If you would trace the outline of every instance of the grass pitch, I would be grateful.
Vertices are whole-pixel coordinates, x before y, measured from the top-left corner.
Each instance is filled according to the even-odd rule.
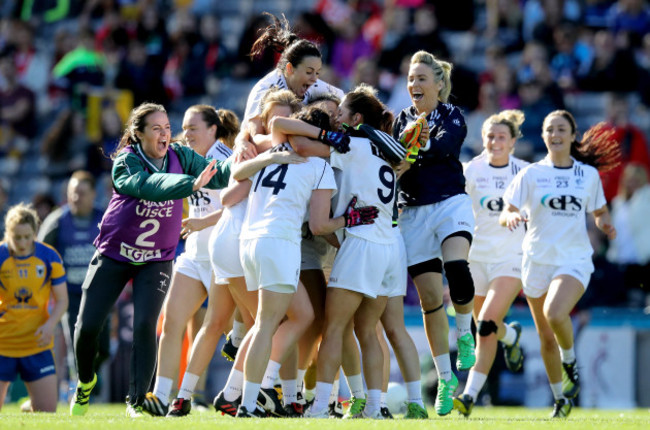
[[[65,430],[71,429],[88,430],[171,430],[184,429],[193,430],[222,428],[226,425],[228,430],[290,430],[294,429],[323,430],[335,429],[376,430],[456,429],[471,430],[488,428],[492,430],[505,429],[572,429],[618,429],[650,429],[650,410],[645,409],[627,410],[599,410],[575,408],[568,419],[553,420],[548,417],[552,408],[532,409],[516,407],[475,408],[470,419],[465,419],[454,411],[446,417],[437,417],[433,408],[429,409],[430,420],[405,420],[398,416],[395,420],[327,420],[305,419],[236,419],[211,412],[193,412],[189,417],[172,419],[147,417],[137,419],[125,418],[125,406],[120,404],[93,404],[85,417],[69,417],[66,405],[60,405],[57,414],[25,414],[20,412],[18,404],[12,403],[4,406],[0,414],[0,430],[15,430],[32,429]]]

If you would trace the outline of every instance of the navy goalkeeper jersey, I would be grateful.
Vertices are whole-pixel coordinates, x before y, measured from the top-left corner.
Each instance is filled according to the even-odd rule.
[[[420,206],[439,202],[459,194],[465,194],[465,181],[462,164],[459,159],[461,147],[467,134],[467,129],[464,118],[459,108],[453,105],[439,102],[437,107],[427,118],[430,130],[429,149],[421,148],[416,160],[411,167],[401,178],[399,184],[400,188],[398,204],[402,206]],[[401,132],[410,122],[414,122],[419,114],[413,105],[400,112],[393,125],[393,136],[398,139]]]

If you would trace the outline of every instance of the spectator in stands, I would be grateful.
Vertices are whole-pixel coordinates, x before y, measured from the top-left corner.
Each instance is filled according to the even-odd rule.
[[[522,3],[518,0],[498,0],[486,2],[487,22],[485,32],[482,34],[489,40],[495,41],[502,45],[507,53],[520,51],[523,47],[523,37],[522,33],[523,15]]]
[[[630,49],[620,48],[616,46],[616,42],[613,34],[606,30],[599,30],[594,37],[594,56],[586,75],[579,76],[577,80],[577,87],[582,90],[587,91],[633,91],[637,89],[638,75],[638,67],[635,61],[634,55]]]
[[[628,163],[623,171],[619,188],[619,192],[612,202],[612,221],[618,232],[617,238],[611,242],[607,255],[608,260],[621,266],[624,275],[623,280],[628,294],[628,304],[635,306],[646,306],[643,295],[638,293],[644,291],[646,297],[650,292],[650,286],[648,282],[650,278],[650,230],[647,223],[647,217],[650,212],[650,187],[647,167],[636,163]]]
[[[331,65],[338,76],[344,83],[344,87],[349,85],[356,62],[360,59],[368,58],[374,53],[372,45],[365,39],[360,29],[361,19],[361,15],[354,13],[345,21],[340,25],[332,48]]]
[[[524,5],[523,30],[524,38],[527,42],[532,39],[538,40],[548,46],[552,46],[552,30],[563,20],[567,20],[577,22],[580,18],[580,5],[578,0],[527,0]]]
[[[3,236],[5,231],[5,217],[7,212],[9,208],[8,202],[10,189],[10,183],[5,178],[0,178],[0,236]]]
[[[483,150],[482,126],[489,116],[498,113],[498,103],[494,82],[487,80],[480,85],[478,107],[467,115],[466,122],[468,133],[464,143],[461,149],[461,153],[464,159],[468,160],[481,153]]]
[[[607,105],[607,122],[610,129],[613,130],[613,137],[619,144],[621,151],[621,163],[616,167],[601,176],[607,201],[611,202],[616,196],[622,185],[620,181],[627,164],[634,163],[645,170],[647,175],[650,175],[650,152],[647,141],[642,130],[630,121],[630,110],[628,98],[625,94],[617,93],[610,93]]]
[[[611,6],[615,3],[615,0],[584,0],[582,22],[587,28],[601,29],[606,28],[609,23],[609,14]]]
[[[36,130],[35,105],[35,95],[31,90],[18,82],[18,75],[13,55],[5,55],[0,58],[0,156],[10,155],[18,158],[29,148],[29,139],[34,137]]]
[[[50,194],[41,192],[36,194],[32,199],[32,205],[34,209],[37,213],[40,219],[44,219],[57,207],[56,203]]]
[[[66,54],[54,67],[52,74],[55,85],[65,90],[67,96],[71,99],[73,108],[84,112],[86,104],[86,97],[90,87],[103,85],[104,81],[104,65],[105,61],[102,54],[96,51],[94,45],[94,34],[90,28],[85,28],[80,30],[78,37],[78,43],[76,48]]]
[[[272,50],[267,50],[253,57],[250,56],[251,49],[258,37],[271,22],[269,16],[262,14],[263,15],[251,16],[240,38],[236,63],[233,69],[233,76],[239,78],[259,78],[267,74],[275,65],[277,57],[276,53]]]
[[[42,95],[45,96],[49,78],[48,74],[52,65],[50,57],[50,53],[46,52],[41,48],[37,48],[34,38],[34,30],[30,24],[26,22],[17,20],[12,20],[9,29],[9,45],[14,48],[13,56],[20,83],[31,90],[38,96]]]
[[[616,4],[610,9],[609,26],[615,36],[622,32],[628,33],[633,47],[637,47],[641,45],[641,41],[645,35],[650,33],[650,7],[645,0],[618,0]]]
[[[650,34],[647,34],[643,39],[642,48],[638,50],[636,58],[639,66],[639,83],[638,94],[640,94],[641,100],[645,106],[650,106]]]
[[[137,40],[132,40],[128,46],[127,54],[120,64],[118,70],[114,85],[118,88],[130,90],[133,94],[133,99],[134,105],[138,105],[147,101],[163,104],[167,103],[168,97],[162,83],[162,69],[159,65],[159,60],[154,56],[148,55],[147,47],[144,42]]]
[[[585,74],[593,56],[593,52],[592,48],[582,41],[578,40],[578,28],[572,23],[566,22],[559,25],[555,30],[553,34],[555,53],[552,58],[550,64],[553,74],[553,78],[563,89],[568,90],[574,89],[576,76]]]
[[[158,72],[162,72],[170,52],[171,48],[168,32],[164,21],[160,16],[158,7],[147,7],[142,10],[137,23],[136,34],[136,39],[144,44],[148,59],[151,64]]]
[[[87,148],[89,144],[85,134],[85,124],[83,114],[72,109],[64,109],[55,117],[54,121],[44,134],[41,145],[41,152],[46,158],[48,162],[45,168],[44,173],[51,177],[58,179],[63,179],[68,177],[73,171],[86,165],[86,160]]]
[[[383,51],[380,58],[380,65],[394,73],[398,73],[402,58],[421,50],[424,50],[431,53],[437,57],[447,60],[450,59],[450,52],[447,45],[441,36],[437,19],[433,9],[430,7],[424,7],[416,10],[413,19],[413,24],[406,33],[401,36],[393,49]]]
[[[387,101],[390,95],[390,93],[381,87],[380,76],[380,72],[378,68],[377,63],[373,58],[366,58],[356,61],[351,83],[351,87],[355,89],[359,84],[364,83],[369,85],[376,89],[378,98],[383,102]]]

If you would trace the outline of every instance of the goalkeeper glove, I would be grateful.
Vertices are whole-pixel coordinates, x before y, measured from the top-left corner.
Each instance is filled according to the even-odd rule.
[[[346,153],[351,149],[349,148],[350,142],[350,137],[343,133],[325,130],[321,129],[318,136],[318,140],[325,144],[334,148],[337,152],[342,153]]]
[[[357,197],[355,196],[350,201],[343,215],[346,227],[353,227],[359,225],[373,224],[378,215],[378,208],[374,206],[368,206],[356,207]]]
[[[415,162],[420,149],[426,146],[428,138],[428,123],[426,119],[426,114],[421,114],[415,122],[409,124],[400,135],[399,140],[404,145],[407,150],[407,154],[405,158],[408,162],[413,163]]]

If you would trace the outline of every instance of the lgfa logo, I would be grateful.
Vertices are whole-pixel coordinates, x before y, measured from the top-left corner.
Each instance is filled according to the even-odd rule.
[[[544,207],[547,207],[555,210],[572,211],[576,212],[581,210],[582,206],[582,200],[576,196],[566,195],[554,196],[550,194],[547,194],[542,197],[541,202]]]
[[[503,200],[500,196],[496,198],[492,196],[485,196],[480,199],[480,206],[487,209],[491,211],[496,211],[501,212],[503,209]]]

